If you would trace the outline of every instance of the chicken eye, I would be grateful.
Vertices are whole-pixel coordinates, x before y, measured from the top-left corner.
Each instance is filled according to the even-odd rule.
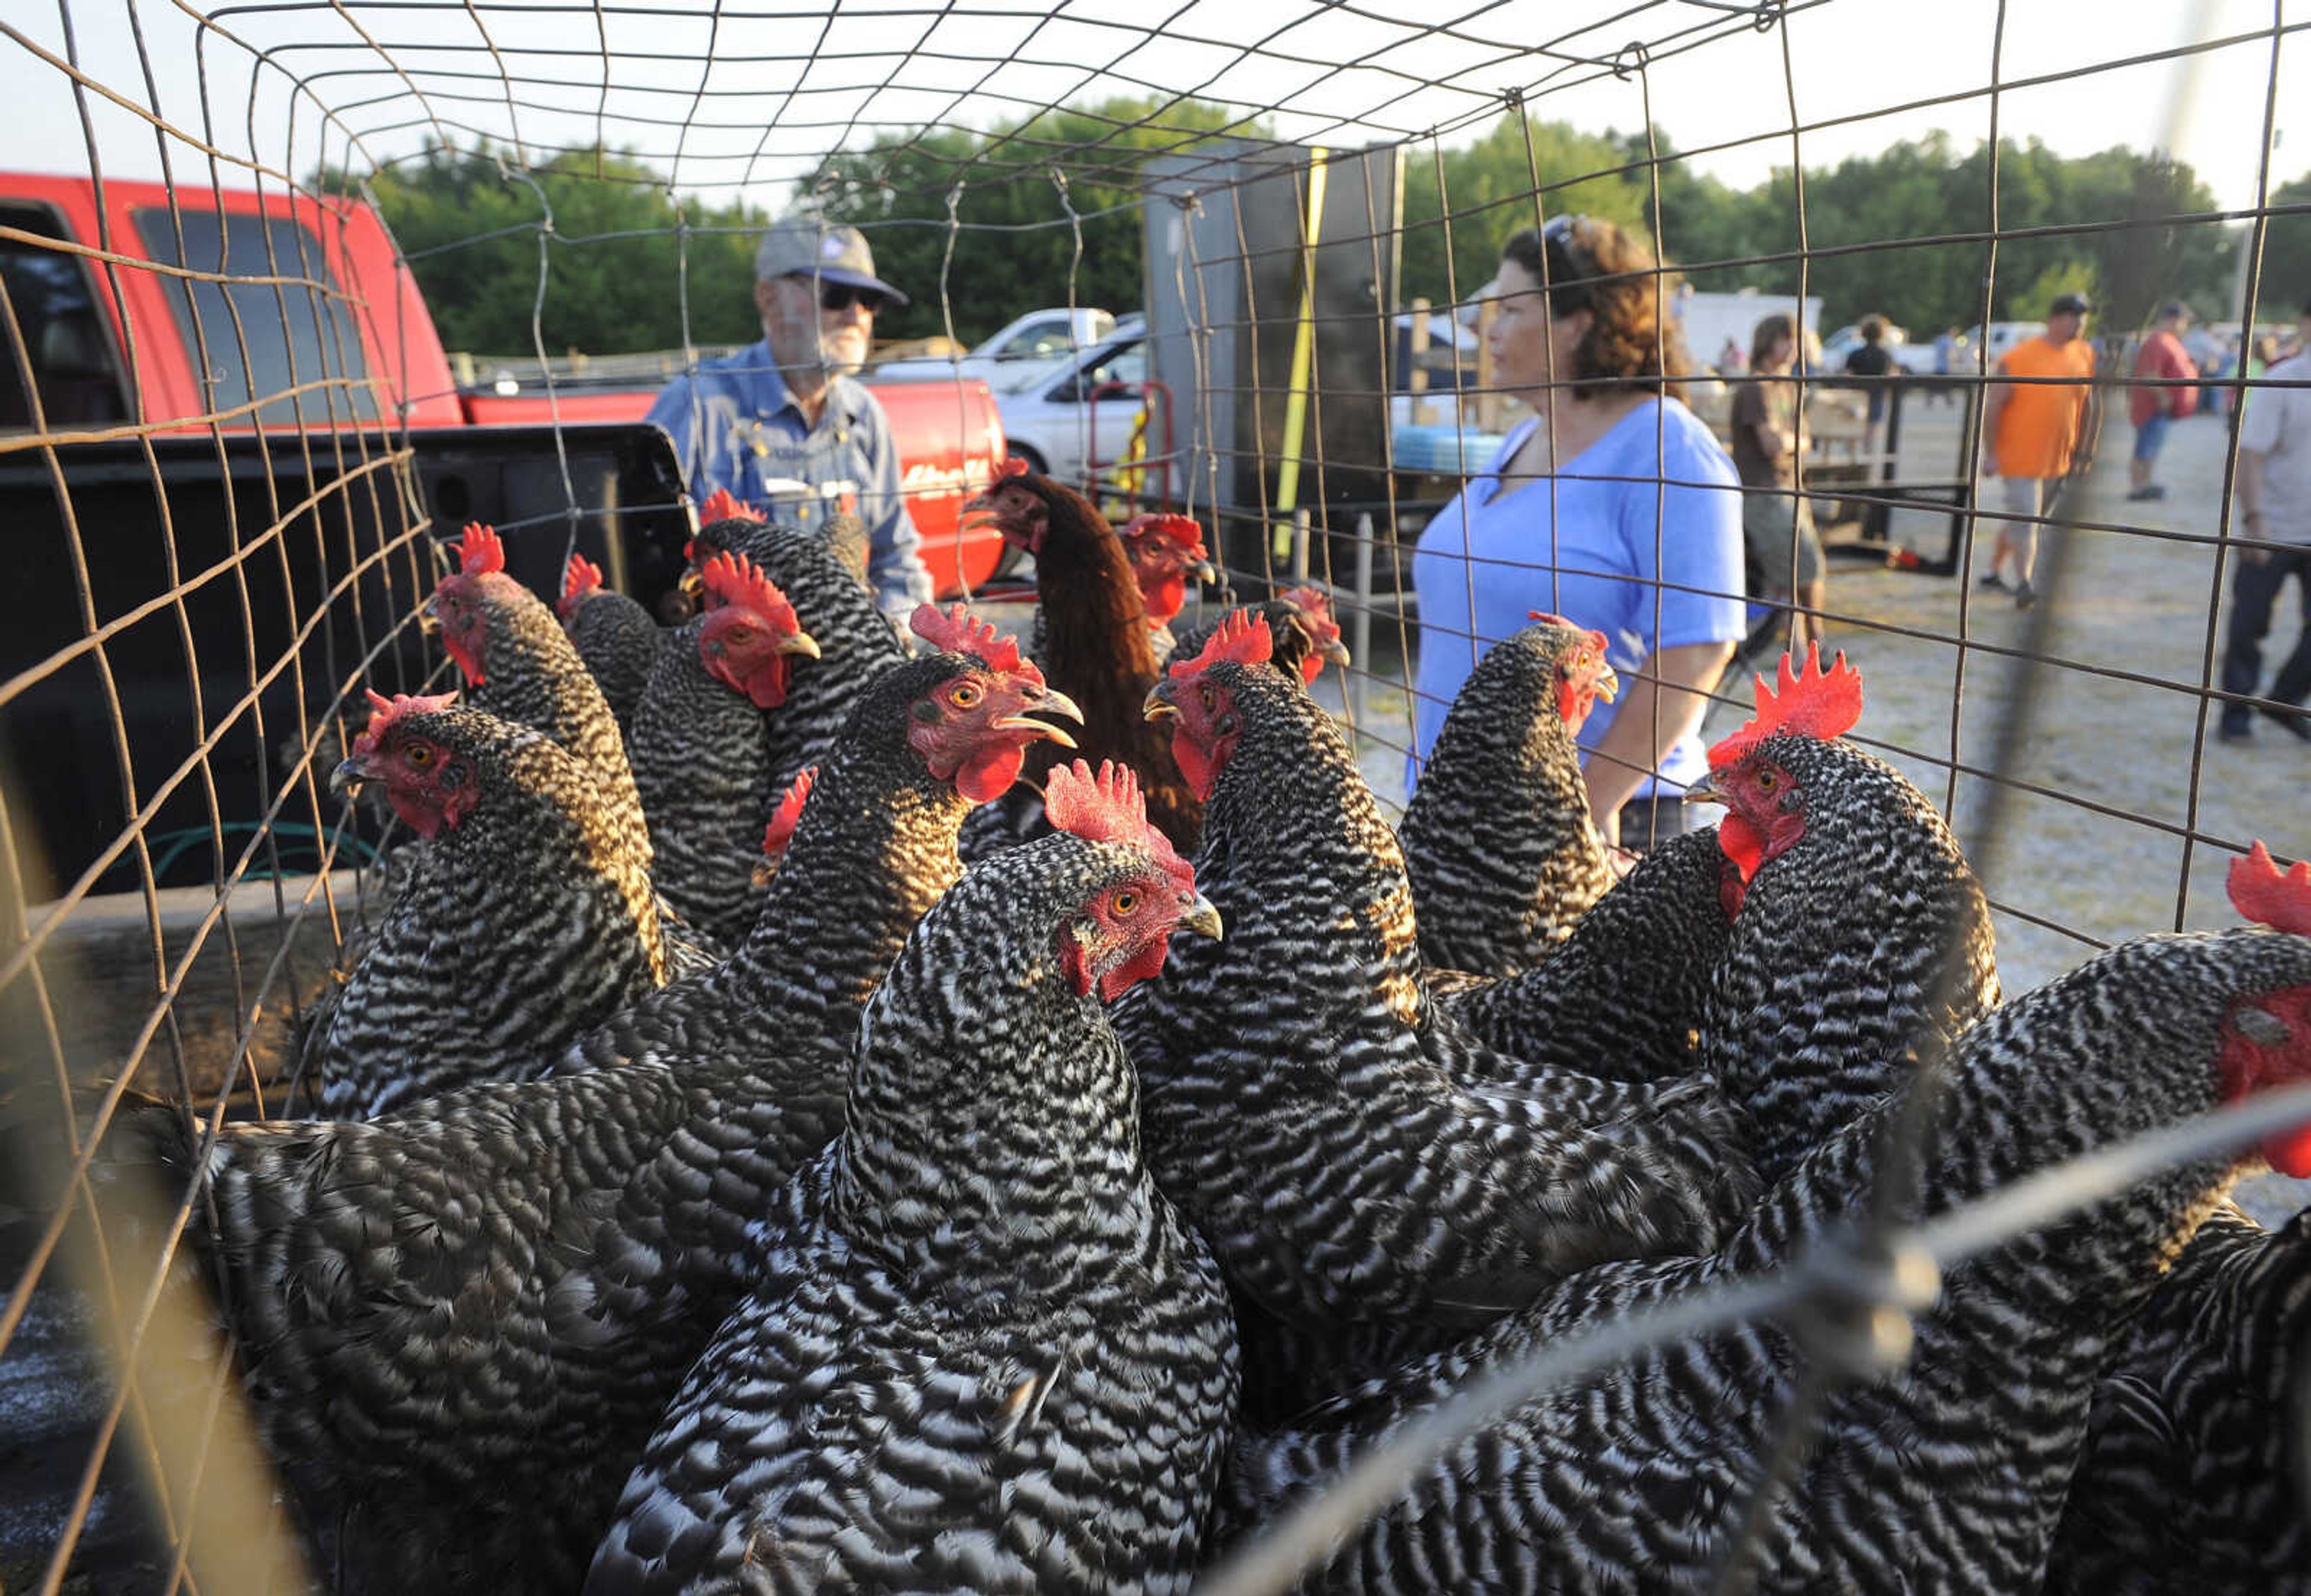
[[[1758,772],[1756,779],[1758,789],[1763,792],[1770,792],[1775,789],[1777,783],[1776,773],[1769,770]]]
[[[974,708],[981,702],[984,695],[982,688],[974,682],[963,682],[955,685],[950,694],[950,701],[957,709],[969,710]]]
[[[1132,889],[1126,888],[1117,891],[1112,896],[1111,902],[1112,912],[1118,917],[1128,917],[1136,912],[1140,903],[1139,893]]]
[[[1209,685],[1201,685],[1199,688],[1199,702],[1201,708],[1208,714],[1215,707],[1215,695]]]
[[[430,746],[423,744],[416,744],[409,746],[405,755],[410,764],[421,768],[428,767],[433,761],[434,752]]]
[[[742,624],[730,626],[724,633],[725,642],[730,644],[742,644],[751,641],[754,634],[752,627]]]

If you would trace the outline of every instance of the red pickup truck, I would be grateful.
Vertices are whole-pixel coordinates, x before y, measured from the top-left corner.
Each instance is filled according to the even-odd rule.
[[[0,260],[20,319],[49,432],[92,431],[136,421],[163,432],[198,432],[212,413],[229,429],[370,425],[386,422],[414,428],[641,422],[657,389],[580,379],[503,395],[489,385],[460,389],[420,292],[374,213],[363,203],[183,185],[170,191],[157,183],[107,180],[101,193],[86,179],[0,173]],[[894,425],[909,503],[935,583],[943,596],[985,583],[1003,555],[999,533],[961,527],[961,504],[989,480],[1003,457],[1002,423],[984,383],[873,386]],[[0,359],[0,430],[28,428],[31,416],[13,359]]]
[[[0,275],[14,330],[0,320],[0,523],[9,536],[9,625],[0,628],[0,766],[11,772],[10,823],[55,875],[32,898],[94,870],[99,891],[135,883],[140,834],[162,885],[210,883],[262,845],[264,868],[297,872],[319,863],[330,806],[311,790],[309,771],[327,720],[364,685],[413,689],[435,664],[411,621],[436,569],[422,540],[479,519],[505,535],[510,572],[543,594],[557,592],[566,550],[584,551],[617,587],[655,604],[677,584],[694,516],[667,433],[641,421],[655,389],[557,384],[555,395],[460,391],[417,287],[375,214],[362,204],[208,188],[111,180],[59,178],[0,174]],[[960,525],[960,505],[1000,464],[1001,423],[983,384],[884,388],[925,558],[942,593],[986,581],[1003,555],[999,535]]]

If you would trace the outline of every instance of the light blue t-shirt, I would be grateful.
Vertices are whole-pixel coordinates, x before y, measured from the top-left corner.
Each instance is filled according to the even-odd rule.
[[[1735,468],[1708,428],[1679,403],[1653,400],[1642,404],[1553,476],[1533,479],[1505,494],[1500,473],[1539,423],[1536,417],[1510,433],[1488,467],[1427,525],[1418,542],[1411,571],[1419,605],[1420,639],[1414,698],[1415,755],[1408,763],[1408,787],[1441,728],[1453,698],[1484,650],[1529,625],[1528,611],[1549,612],[1606,634],[1609,663],[1627,680],[1658,650],[1745,636],[1740,501]],[[1645,781],[1635,796],[1680,790],[1705,769],[1705,754],[1697,734],[1677,742],[1663,763],[1659,781]],[[1617,706],[1600,701],[1578,737],[1585,754],[1609,728]]]

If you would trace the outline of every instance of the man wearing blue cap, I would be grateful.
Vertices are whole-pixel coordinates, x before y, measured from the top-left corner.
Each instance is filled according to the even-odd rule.
[[[870,249],[859,230],[804,216],[789,216],[768,228],[756,253],[754,298],[765,336],[762,341],[727,357],[700,362],[693,373],[675,379],[658,397],[646,418],[671,434],[691,492],[702,500],[719,488],[750,504],[767,508],[774,519],[815,530],[834,512],[853,507],[869,529],[869,578],[885,609],[902,615],[934,595],[901,489],[901,470],[887,414],[853,375],[866,363],[874,314],[885,304],[904,305],[907,297],[876,276]]]

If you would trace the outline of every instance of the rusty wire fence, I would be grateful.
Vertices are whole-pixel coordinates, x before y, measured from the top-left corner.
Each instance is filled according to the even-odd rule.
[[[1031,305],[1007,263],[1038,261],[1052,302],[1146,316],[994,379],[1009,442],[1125,510],[1169,505],[1203,521],[1228,584],[1206,606],[1312,580],[1330,589],[1355,658],[1323,684],[1377,792],[1392,806],[1443,702],[1422,692],[1422,658],[1469,652],[1478,587],[1553,597],[1564,568],[1548,544],[1484,562],[1424,534],[1562,379],[1510,382],[1494,368],[1492,277],[1506,235],[1574,214],[1624,223],[1669,264],[1639,272],[1655,316],[1694,345],[1686,406],[1722,438],[1754,325],[1779,310],[1810,324],[1934,305],[1899,373],[1849,379],[1836,361],[1797,373],[1814,440],[1794,484],[1829,545],[1822,624],[1868,681],[1860,741],[1897,763],[1953,816],[1993,898],[2010,993],[2141,931],[2228,923],[2219,866],[2259,835],[2284,859],[2311,854],[2310,768],[2267,684],[2225,688],[2226,627],[2246,530],[2237,513],[2239,418],[2262,336],[2291,337],[2311,282],[2311,206],[2277,135],[2307,85],[2299,13],[2222,4],[2083,39],[2019,3],[1853,25],[1859,4],[1478,4],[1413,22],[1346,5],[1182,6],[1158,20],[1111,8],[191,4],[71,0],[0,28],[21,127],[0,162],[0,478],[17,565],[0,672],[0,1002],[6,1013],[6,1297],[0,1326],[0,1587],[250,1590],[300,1579],[225,1365],[165,1305],[159,1281],[200,1193],[125,1238],[96,1222],[89,1171],[130,1085],[211,1121],[283,1112],[288,1041],[397,844],[325,789],[363,687],[411,691],[443,669],[418,626],[444,536],[470,516],[495,520],[539,589],[582,546],[639,585],[661,577],[690,516],[673,456],[631,427],[645,404],[572,367],[563,310],[580,279],[624,273],[676,315],[676,367],[748,336],[702,296],[769,214],[798,205],[855,221],[919,302],[909,333],[957,348]],[[1980,422],[1998,360],[2071,290],[2092,297],[2094,432],[2053,499],[2018,515],[1981,472]],[[2158,467],[2165,498],[2130,498],[2132,361],[2157,309],[2180,297],[2212,327],[2198,414],[2173,424]],[[408,239],[414,180],[447,150],[473,152],[515,220]],[[1946,1262],[2125,1178],[2100,1166],[1915,1241]],[[1626,680],[1650,681],[1642,642],[1679,597],[1724,597],[1768,650],[1781,619],[1753,593],[1692,590],[1654,532]],[[2129,158],[2068,176],[2038,144],[2087,100],[2132,107]],[[486,293],[519,300],[527,343],[453,363],[435,327]],[[1839,170],[1900,144],[1940,187],[1907,213],[1871,206]],[[2001,526],[2042,529],[2035,607],[1980,581]],[[1791,1309],[1801,1288],[1772,1280],[1607,1339]],[[661,223],[589,221],[586,185],[668,195]],[[1608,1352],[1580,1346],[1470,1401],[1504,1401]],[[526,427],[477,428],[478,398],[535,397]],[[1632,482],[1659,502],[1696,488],[1655,458]],[[1703,726],[1722,730],[1747,710],[1734,674]]]

